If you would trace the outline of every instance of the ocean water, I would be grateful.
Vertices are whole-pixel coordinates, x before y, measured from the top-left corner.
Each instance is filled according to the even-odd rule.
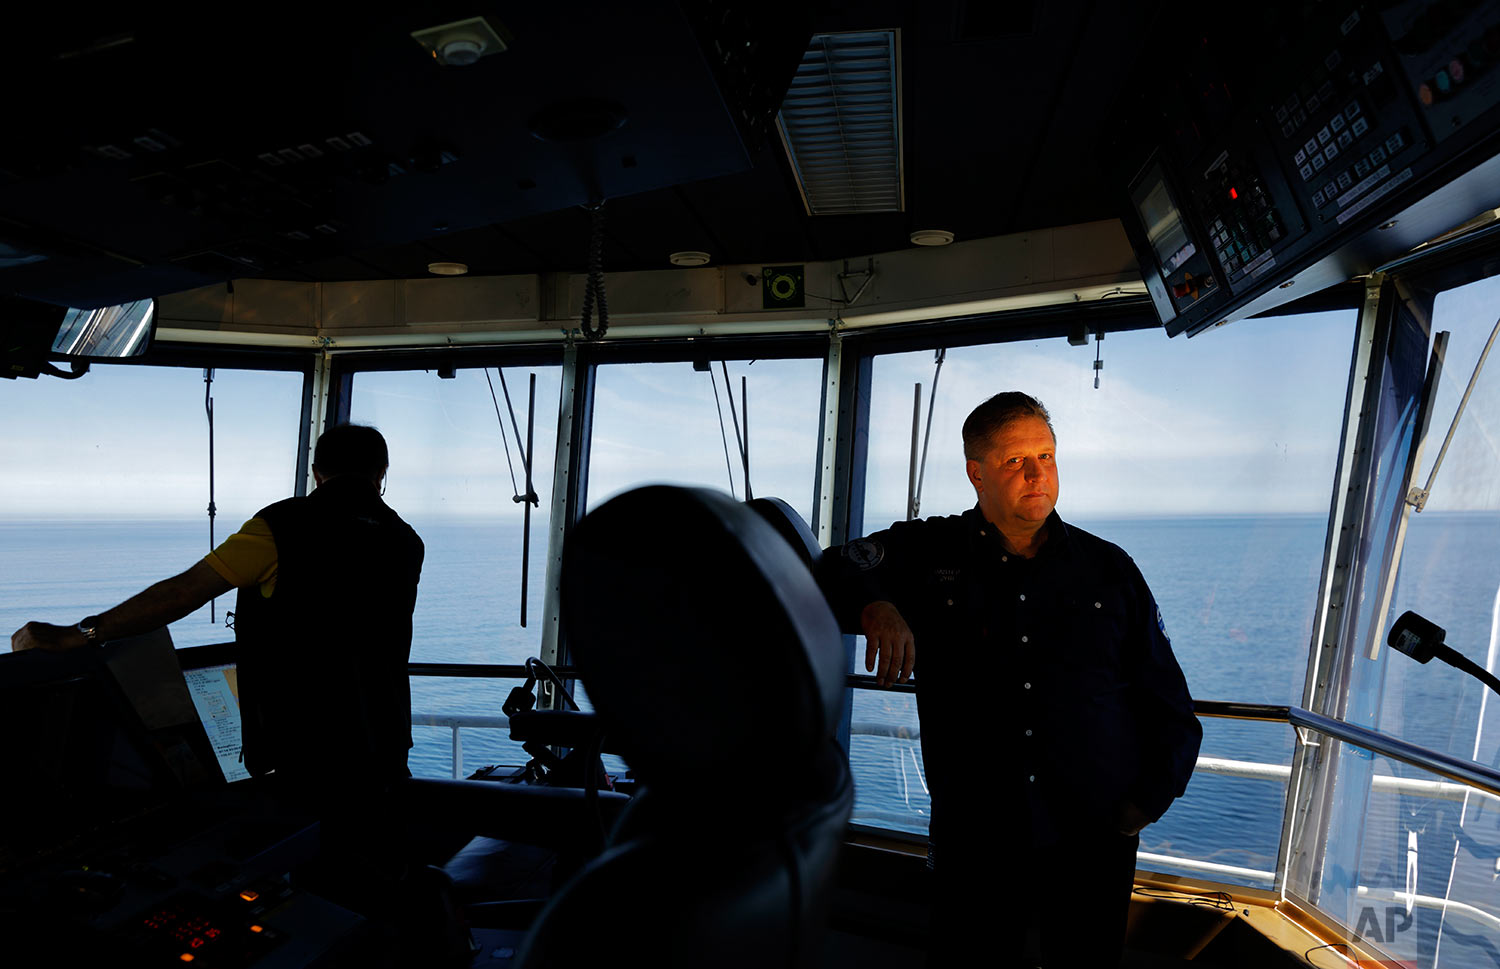
[[[1322,516],[1082,520],[1080,524],[1130,551],[1153,590],[1195,698],[1300,704],[1324,541]],[[0,522],[0,627],[9,632],[31,618],[65,623],[109,606],[154,581],[188,567],[207,550],[206,526],[200,521],[63,522]],[[517,663],[538,652],[543,616],[546,528],[534,521],[528,629],[519,627],[520,522],[438,520],[413,522],[428,547],[415,620],[413,661]],[[1432,514],[1413,520],[1391,615],[1412,607],[1448,629],[1448,642],[1482,665],[1487,662],[1493,608],[1500,583],[1500,514]],[[1165,818],[1144,831],[1141,850],[1270,871],[1275,868],[1286,787],[1279,782],[1199,774]],[[856,820],[916,832],[925,830],[927,812],[914,703],[910,695],[856,691],[851,758],[857,785]],[[1422,668],[1400,655],[1384,658],[1382,729],[1456,756],[1472,757],[1480,738],[1482,686],[1435,663]],[[1430,806],[1390,796],[1370,800],[1370,819],[1346,862],[1398,889],[1406,861],[1406,829],[1432,818]],[[1289,765],[1296,738],[1286,725],[1205,720],[1203,755]],[[420,714],[497,714],[514,681],[418,677],[413,679],[413,709]],[[489,764],[523,764],[528,757],[500,731],[473,729],[462,733],[464,772]],[[418,727],[410,765],[417,775],[447,777],[451,768],[451,732],[445,727]],[[172,626],[177,645],[226,641],[225,612],[233,608],[233,595],[217,602],[212,623],[206,608]],[[1465,829],[1482,842],[1500,843],[1496,814],[1469,811]],[[1492,885],[1458,880],[1453,895],[1471,902],[1492,897]],[[1500,732],[1495,704],[1485,714],[1487,762],[1494,761]],[[1378,759],[1377,772],[1413,776],[1421,773]],[[992,767],[1004,770],[1004,748],[997,743]]]

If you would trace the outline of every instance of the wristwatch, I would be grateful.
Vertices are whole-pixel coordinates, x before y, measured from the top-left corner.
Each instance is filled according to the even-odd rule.
[[[98,633],[99,617],[96,615],[90,615],[81,620],[76,627],[80,633],[84,636],[86,643],[92,645],[98,643]]]

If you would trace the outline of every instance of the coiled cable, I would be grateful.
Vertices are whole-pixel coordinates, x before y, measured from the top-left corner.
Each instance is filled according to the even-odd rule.
[[[608,327],[608,314],[603,275],[604,219],[604,201],[586,206],[591,215],[591,231],[587,280],[582,304],[581,327],[585,340],[598,340],[604,336]],[[594,327],[592,322],[596,303],[598,314],[598,327]]]

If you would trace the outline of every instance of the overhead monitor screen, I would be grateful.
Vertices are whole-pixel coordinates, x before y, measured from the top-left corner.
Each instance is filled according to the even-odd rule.
[[[1195,253],[1195,248],[1189,237],[1179,210],[1173,202],[1160,166],[1155,164],[1133,193],[1133,199],[1164,276],[1169,276]]]

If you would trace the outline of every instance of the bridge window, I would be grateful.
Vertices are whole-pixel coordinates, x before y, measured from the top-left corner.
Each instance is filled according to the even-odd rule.
[[[0,412],[4,412],[9,459],[0,464],[0,623],[7,634],[32,619],[68,624],[108,608],[157,581],[185,570],[209,551],[209,449],[202,368],[97,365],[81,379],[0,380]],[[303,386],[302,373],[216,368],[212,385],[215,421],[215,538],[221,541],[260,508],[293,493]],[[176,646],[223,642],[233,638],[223,622],[235,602],[232,594],[206,606],[169,627]]]
[[[1500,760],[1500,699],[1474,677],[1437,660],[1421,665],[1384,644],[1394,618],[1412,609],[1446,630],[1445,644],[1491,675],[1500,670],[1500,452],[1495,441],[1500,423],[1500,372],[1492,352],[1477,379],[1422,511],[1410,513],[1389,611],[1372,619],[1374,644],[1364,642],[1346,662],[1348,689],[1334,707],[1343,718],[1452,757],[1494,767]],[[1490,964],[1500,952],[1500,908],[1493,889],[1500,866],[1500,798],[1403,763],[1340,744],[1335,755],[1320,760],[1334,769],[1324,806],[1327,837],[1289,874],[1289,886],[1406,966]],[[1410,483],[1424,489],[1467,385],[1494,330],[1500,298],[1500,277],[1491,277],[1437,294],[1430,329],[1451,333],[1421,461]],[[1403,489],[1398,479],[1390,484],[1397,501]]]
[[[976,503],[962,463],[961,424],[972,408],[994,393],[1016,388],[1046,404],[1056,428],[1061,517],[1120,545],[1135,559],[1152,590],[1195,699],[1300,704],[1333,487],[1355,323],[1353,311],[1239,322],[1195,338],[1170,340],[1159,329],[1109,333],[1099,346],[1071,347],[1064,339],[950,348],[941,369],[921,498],[921,517],[958,514]],[[1144,866],[1267,887],[1274,878],[1293,734],[1283,725],[1206,720],[1202,754],[1209,760],[1165,819],[1143,832]],[[858,690],[854,696],[852,754],[857,783],[856,821],[925,831],[927,806],[919,743],[886,735],[920,729],[912,697]],[[864,527],[867,533],[905,516],[911,455],[913,384],[922,383],[925,409],[934,376],[933,350],[877,356],[874,361]],[[1007,765],[1004,741],[985,738],[985,772],[1003,772]],[[975,682],[1004,670],[1004,659],[973,657]],[[986,703],[983,686],[975,686],[974,703]]]
[[[686,362],[603,364],[597,370],[589,472],[588,507],[596,507],[613,495],[644,484],[661,483],[707,487],[745,499],[745,463],[739,446],[745,435],[742,387],[748,391],[748,446],[751,495],[782,498],[810,523],[818,446],[822,361],[817,359],[760,359],[728,362],[728,388],[724,368],[715,360],[705,372]]]
[[[450,380],[432,371],[358,372],[354,375],[350,420],[377,426],[387,438],[391,457],[385,500],[423,537],[426,553],[414,619],[412,662],[519,664],[540,653],[544,608],[548,529],[559,406],[560,366],[504,366],[504,386],[496,367],[458,369]],[[530,757],[508,738],[499,709],[513,683],[488,679],[419,676],[411,678],[413,716],[431,718],[434,724],[413,726],[415,746],[408,761],[416,776],[449,777],[452,769],[452,728],[448,723],[472,723],[461,731],[463,776],[486,764],[524,764]],[[523,454],[528,427],[529,377],[536,374],[533,487],[540,503],[532,508],[526,628],[519,625],[524,507],[513,498],[526,490]]]

